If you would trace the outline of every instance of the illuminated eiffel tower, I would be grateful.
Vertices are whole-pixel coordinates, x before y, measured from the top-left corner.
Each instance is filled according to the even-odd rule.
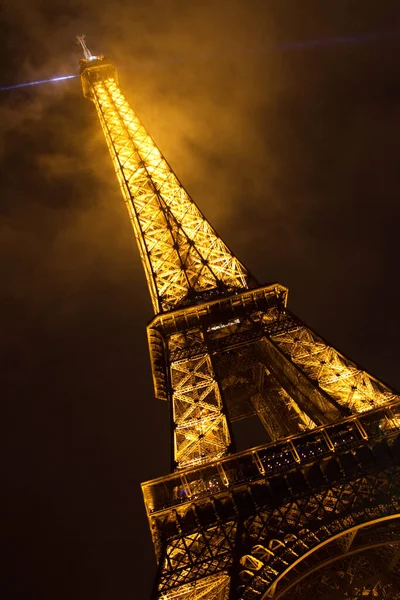
[[[141,485],[158,563],[154,598],[169,600],[284,599],[400,598],[400,436],[400,397],[326,342],[286,308],[287,289],[278,283],[260,286],[213,229],[183,187],[119,89],[116,67],[104,56],[92,56],[81,36],[84,57],[80,62],[84,95],[95,104],[139,247],[155,314],[147,329],[156,398],[170,402],[173,473]],[[231,423],[258,414],[271,442],[235,454]]]

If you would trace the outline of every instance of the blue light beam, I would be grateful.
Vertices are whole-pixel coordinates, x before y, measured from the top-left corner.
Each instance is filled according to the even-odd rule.
[[[0,87],[0,91],[4,91],[19,88],[35,85],[65,80],[75,78],[78,76],[76,75],[68,75],[66,76],[56,77],[49,79],[30,82],[13,85],[4,87]]]
[[[357,35],[353,35],[330,37],[323,39],[317,39],[293,41],[282,42],[258,47],[251,47],[240,52],[228,50],[227,55],[232,55],[240,53],[244,54],[259,53],[282,52],[300,49],[305,49],[319,47],[324,47],[365,43],[377,41],[392,40],[396,40],[400,39],[400,30],[388,30],[390,31],[372,32]],[[15,89],[35,85],[77,78],[79,75],[68,75],[66,76],[56,77],[49,79],[23,83],[4,87],[0,87],[0,91]],[[183,62],[189,60],[196,60],[196,57],[184,56],[186,57],[172,57],[157,62]],[[135,64],[135,68],[146,66],[146,63],[142,61],[142,64]],[[121,66],[119,70],[125,69]]]

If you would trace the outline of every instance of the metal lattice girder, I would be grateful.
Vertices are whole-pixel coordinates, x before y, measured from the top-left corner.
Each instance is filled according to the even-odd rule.
[[[230,579],[229,575],[225,573],[203,578],[197,582],[193,582],[188,584],[184,584],[173,590],[170,590],[157,596],[161,600],[228,600],[229,593]]]
[[[226,455],[231,442],[225,413],[223,408],[219,386],[215,378],[209,354],[205,354],[192,358],[174,362],[170,365],[174,427],[174,455],[177,468],[184,468],[211,461]]]
[[[187,535],[183,534],[170,540],[165,550],[165,557],[161,565],[161,573],[158,584],[157,593],[162,594],[188,584],[206,577],[210,582],[218,576],[225,580],[227,574],[227,570],[232,564],[232,554],[235,543],[237,525],[234,520],[209,527],[198,527],[197,530]]]
[[[300,324],[297,328],[288,331],[270,335],[269,338],[284,356],[288,358],[312,383],[327,395],[332,398],[336,405],[343,408],[352,413],[362,412],[374,408],[398,398],[396,394],[384,384],[363,370],[327,343],[304,324]]]
[[[84,84],[96,106],[122,191],[129,211],[144,267],[155,312],[173,309],[200,293],[218,289],[238,290],[248,287],[248,272],[213,229],[186,192],[121,92],[114,76],[105,71],[103,76],[99,66],[87,67],[82,73]]]
[[[331,458],[316,459],[311,467],[292,466],[283,476],[277,475],[252,481],[247,478],[247,486],[238,482],[234,488],[215,486],[216,476],[208,472],[208,493],[203,496],[193,480],[195,472],[182,475],[187,490],[191,489],[191,494],[187,501],[159,513],[154,519],[164,538],[161,555],[158,591],[165,594],[175,593],[180,587],[227,570],[232,574],[231,597],[243,600],[278,598],[290,599],[292,587],[329,560],[333,561],[351,553],[365,551],[372,543],[379,545],[400,544],[400,491],[399,436],[387,439],[390,443],[384,453],[381,442],[364,442],[352,452],[337,449]],[[234,476],[233,465],[225,468],[225,473]],[[309,581],[310,595],[314,586]],[[237,477],[240,470],[239,465],[235,468]],[[299,454],[303,445],[297,444]],[[206,477],[208,467],[203,467]]]

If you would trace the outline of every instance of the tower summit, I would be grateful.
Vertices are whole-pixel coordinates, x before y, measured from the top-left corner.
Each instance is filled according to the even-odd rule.
[[[104,56],[92,56],[82,36],[77,36],[85,57],[81,59],[81,77],[84,96],[94,102],[136,237],[155,314],[147,328],[155,396],[171,404],[172,474],[142,485],[148,518],[159,566],[153,598],[168,600],[274,599],[388,597],[399,588],[400,530],[396,520],[400,515],[400,438],[400,396],[331,346],[287,309],[287,289],[280,284],[260,285],[227,246],[194,203],[121,92],[115,67]],[[237,453],[231,423],[255,415],[259,417],[270,441],[264,445]]]

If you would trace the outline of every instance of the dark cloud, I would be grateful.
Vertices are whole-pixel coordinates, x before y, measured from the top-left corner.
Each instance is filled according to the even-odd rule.
[[[230,0],[193,2],[169,0],[147,2],[68,0],[61,5],[47,0],[25,0],[4,5],[3,21],[1,86],[77,72],[80,49],[74,44],[75,33],[86,32],[90,49],[111,55],[119,68],[121,86],[182,181],[220,233],[261,281],[278,280],[290,287],[290,308],[348,354],[398,388],[399,286],[397,282],[399,194],[400,87],[398,81],[400,30],[398,2],[286,2]],[[3,389],[7,448],[2,464],[8,506],[3,544],[8,575],[2,594],[7,599],[149,598],[155,567],[139,482],[168,473],[169,422],[166,406],[153,400],[144,326],[153,314],[129,223],[93,106],[82,98],[78,80],[62,82],[0,93],[1,146],[1,292]]]

